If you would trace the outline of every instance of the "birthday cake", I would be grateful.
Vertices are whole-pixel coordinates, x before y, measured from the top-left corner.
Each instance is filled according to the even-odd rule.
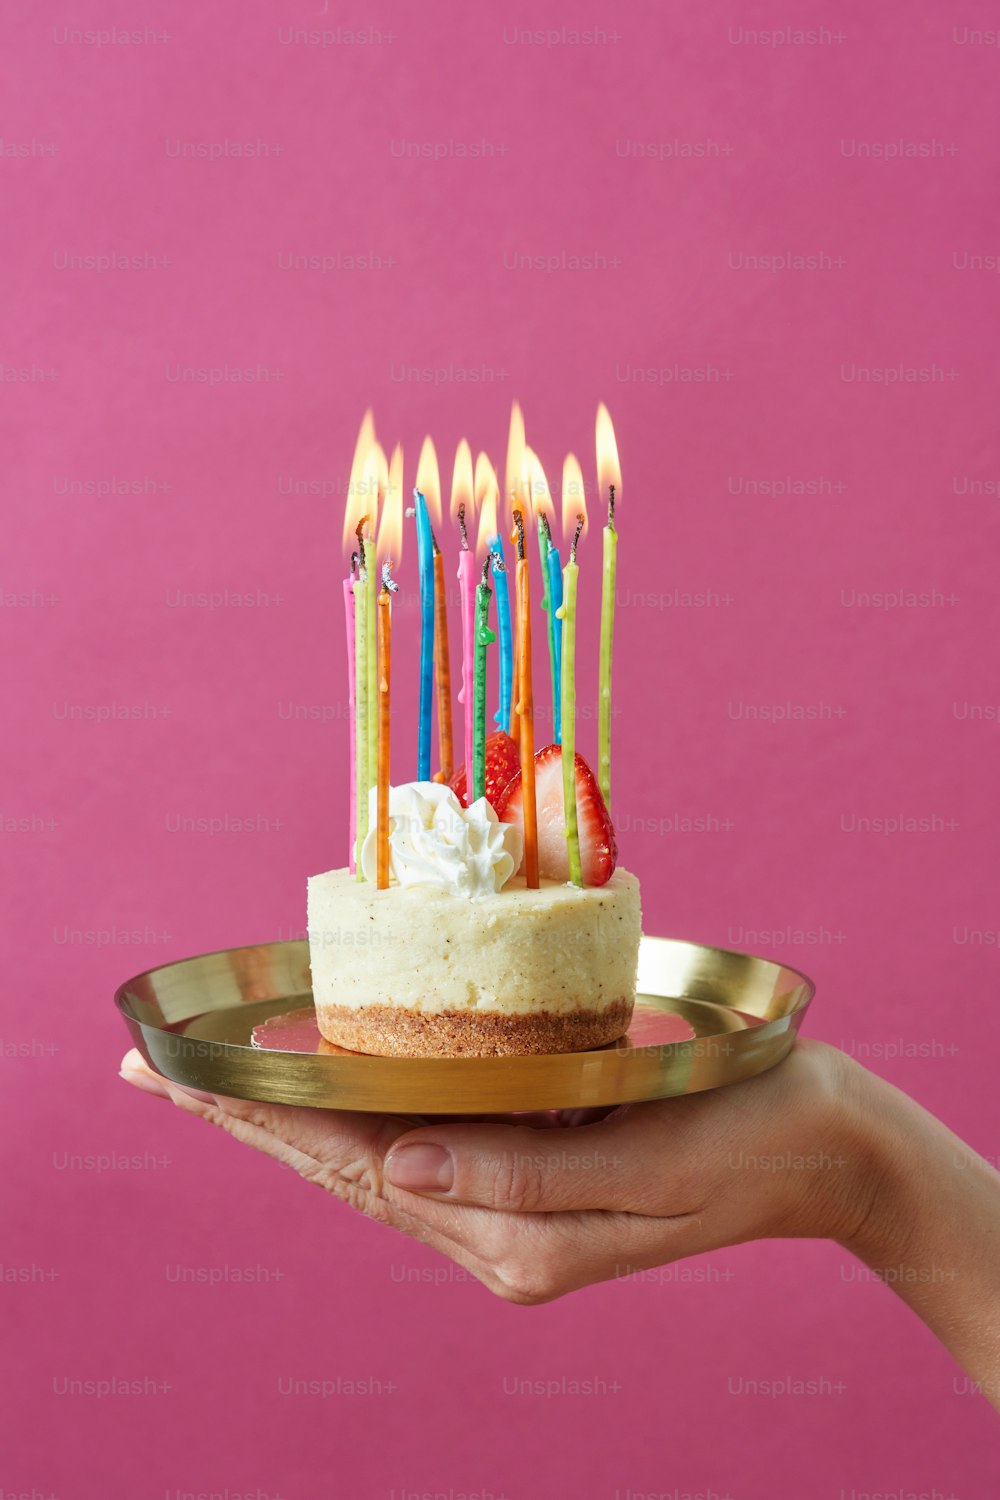
[[[350,1050],[394,1056],[510,1055],[584,1050],[610,1043],[627,1031],[634,1003],[640,926],[639,881],[616,864],[614,833],[598,787],[582,758],[577,757],[577,796],[582,864],[592,883],[580,886],[567,883],[565,840],[562,836],[561,747],[551,746],[536,755],[540,872],[538,889],[528,888],[523,873],[518,774],[499,792],[492,788],[500,814],[484,796],[466,808],[454,790],[437,782],[411,783],[390,789],[390,885],[379,891],[375,879],[375,831],[371,828],[362,849],[362,881],[343,868],[315,876],[308,881],[308,924],[315,1010],[322,1037]]]
[[[617,844],[609,812],[611,655],[615,591],[617,451],[609,413],[599,406],[596,427],[599,481],[609,494],[603,553],[599,679],[600,783],[576,749],[575,645],[579,542],[586,526],[585,489],[579,462],[568,454],[563,469],[563,530],[572,540],[565,570],[552,534],[554,510],[540,462],[525,442],[523,416],[514,403],[508,449],[516,614],[512,619],[494,469],[482,452],[474,467],[464,439],[456,455],[451,508],[461,532],[459,566],[465,765],[452,777],[453,724],[444,563],[434,529],[442,520],[437,459],[429,437],[421,451],[414,497],[420,583],[420,695],[416,781],[390,785],[393,560],[402,544],[402,453],[398,446],[388,464],[368,413],[359,435],[345,516],[344,542],[358,541],[344,586],[351,721],[350,866],[313,876],[308,881],[308,926],[313,993],[318,1027],[326,1043],[353,1051],[407,1057],[557,1053],[601,1047],[625,1035],[633,1012],[641,925],[639,883],[617,864]],[[535,754],[530,573],[526,532],[534,523],[539,542],[555,742]],[[498,644],[501,731],[485,737],[489,647]],[[430,728],[435,686],[441,771],[430,779]],[[498,634],[489,629],[490,573],[495,584]],[[479,508],[479,537],[474,547],[467,524],[472,506]],[[476,548],[487,550],[478,587]]]

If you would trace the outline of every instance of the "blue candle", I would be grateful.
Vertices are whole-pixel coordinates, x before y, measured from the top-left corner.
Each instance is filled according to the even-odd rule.
[[[562,635],[562,626],[557,614],[563,603],[563,580],[559,552],[554,543],[550,546],[546,559],[549,587],[549,619],[553,629],[554,650],[552,658],[553,680],[554,744],[562,744],[561,715]]]
[[[430,781],[431,723],[433,688],[434,629],[435,598],[431,528],[425,497],[420,491],[414,489],[414,497],[417,531],[418,558],[421,607],[420,689],[419,700],[418,749],[417,780]]]
[[[510,733],[513,662],[511,618],[507,576],[504,566],[498,570],[494,565],[494,577],[498,619],[500,661],[499,666],[499,707],[494,719],[503,731]],[[504,564],[504,551],[501,537],[498,533],[490,542],[490,549]]]

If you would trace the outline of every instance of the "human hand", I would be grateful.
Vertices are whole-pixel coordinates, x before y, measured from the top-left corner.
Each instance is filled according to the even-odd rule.
[[[877,1173],[848,1103],[865,1073],[832,1048],[801,1040],[781,1066],[745,1083],[709,1093],[619,1107],[595,1119],[593,1111],[458,1122],[288,1107],[196,1094],[151,1073],[137,1052],[130,1052],[121,1066],[124,1078],[220,1126],[245,1143],[272,1155],[364,1213],[436,1247],[506,1300],[534,1305],[578,1288],[749,1239],[801,1235],[853,1239],[868,1217],[877,1191]]]
[[[783,1063],[754,1079],[716,1091],[613,1109],[458,1121],[309,1109],[256,1103],[184,1089],[150,1070],[135,1050],[122,1061],[123,1078],[226,1129],[239,1140],[278,1159],[354,1207],[436,1248],[508,1301],[535,1305],[588,1285],[758,1237],[829,1237],[840,1241],[883,1277],[932,1329],[996,1407],[1000,1401],[1000,1175],[915,1102],[831,1047],[800,1039]]]

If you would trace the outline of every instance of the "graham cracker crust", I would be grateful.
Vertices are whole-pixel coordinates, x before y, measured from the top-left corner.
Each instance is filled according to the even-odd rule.
[[[317,1023],[323,1039],[339,1048],[381,1056],[414,1057],[505,1056],[547,1054],[589,1050],[602,1047],[626,1034],[635,1004],[632,999],[617,999],[600,1012],[580,1011],[563,1014],[543,1011],[517,1015],[465,1012],[424,1013],[377,1004],[355,1008],[330,1004],[316,1004]]]

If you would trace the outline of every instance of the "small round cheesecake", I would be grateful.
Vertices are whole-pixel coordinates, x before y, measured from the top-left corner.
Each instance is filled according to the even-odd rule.
[[[308,879],[308,927],[314,1001],[319,1031],[328,1042],[351,1050],[389,1056],[434,1057],[520,1055],[588,1050],[612,1042],[626,1033],[634,1005],[641,922],[639,881],[619,867],[605,884],[581,888],[543,878],[538,889],[528,889],[522,876],[512,874],[498,891],[475,898],[430,883],[391,884],[385,891],[341,868]]]

